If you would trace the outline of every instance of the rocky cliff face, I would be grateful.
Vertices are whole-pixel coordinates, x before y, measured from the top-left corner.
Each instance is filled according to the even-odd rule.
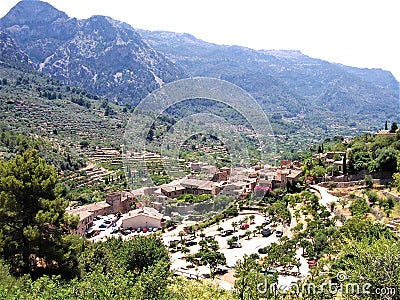
[[[0,63],[11,66],[16,66],[24,69],[33,70],[33,65],[28,56],[18,48],[15,44],[13,39],[7,34],[3,32],[0,32]]]
[[[37,64],[44,61],[48,57],[54,53],[58,47],[74,36],[78,29],[78,20],[74,18],[70,18],[64,13],[56,9],[47,3],[39,1],[21,1],[6,14],[0,21],[1,28],[13,37],[17,44],[30,58],[33,62]]]
[[[144,42],[139,34],[130,25],[102,16],[94,16],[86,20],[77,20],[56,9],[47,3],[39,1],[21,1],[0,21],[0,28],[12,36],[16,43],[32,60],[37,70],[45,74],[60,80],[68,84],[84,88],[89,91],[119,102],[134,103],[138,101],[165,82],[168,82],[185,77],[184,71],[164,56],[153,49]]]

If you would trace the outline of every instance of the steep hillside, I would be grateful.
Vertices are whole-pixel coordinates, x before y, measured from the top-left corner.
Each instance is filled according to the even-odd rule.
[[[120,188],[124,183],[123,171],[120,171],[121,162],[119,148],[122,142],[128,111],[126,107],[117,106],[98,97],[81,89],[67,86],[56,80],[38,74],[34,71],[30,71],[18,62],[9,61],[9,64],[0,63],[0,158],[11,159],[16,155],[28,149],[35,149],[47,162],[51,164],[59,171],[61,180],[69,192],[68,199],[84,202],[91,202],[94,196],[100,197],[99,190],[107,190],[111,188],[109,182],[112,177],[112,188]],[[4,60],[0,54],[0,62]]]
[[[36,69],[45,74],[62,81],[119,102],[135,103],[165,82],[170,82],[185,76],[183,70],[146,44],[131,26],[103,16],[94,16],[86,20],[78,20],[74,18],[70,18],[47,3],[39,1],[21,1],[5,16],[0,21],[0,27],[14,39],[18,47],[30,57],[35,65]]]
[[[55,139],[66,145],[70,144],[72,146],[78,145],[81,141],[86,140],[93,145],[102,146],[119,145],[123,132],[123,122],[122,107],[110,106],[112,113],[106,116],[104,102],[92,100],[98,97],[90,94],[86,91],[66,86],[57,81],[44,77],[39,76],[34,73],[28,73],[9,67],[0,66],[0,120],[4,125],[4,129],[15,131],[25,135],[33,134],[51,139]]]

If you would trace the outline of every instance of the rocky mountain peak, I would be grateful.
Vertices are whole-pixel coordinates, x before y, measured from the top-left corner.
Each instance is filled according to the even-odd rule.
[[[105,16],[97,15],[81,20],[69,17],[46,2],[38,1],[21,1],[4,17],[0,21],[0,29],[10,35],[15,42],[16,46],[26,53],[33,62],[36,69],[46,75],[59,79],[65,83],[86,89],[91,92],[119,102],[136,102],[164,83],[185,77],[184,71],[163,55],[151,48],[130,25]]]
[[[141,39],[140,35],[129,25],[119,21],[113,19],[109,17],[99,15],[95,15],[86,20],[82,20],[82,24],[80,29],[81,33],[86,34],[92,35],[94,37],[101,38],[105,42],[115,42],[122,45],[124,44],[128,44],[132,39],[137,40]]]
[[[28,0],[18,2],[2,19],[1,22],[2,26],[6,27],[18,25],[21,26],[28,26],[33,23],[35,24],[40,23],[51,23],[59,19],[68,19],[67,14],[58,10],[48,3],[47,2]]]
[[[38,1],[21,1],[8,12],[0,21],[0,29],[11,35],[19,48],[25,52],[35,64],[39,64],[52,54],[58,47],[74,36],[78,28],[78,21],[68,17],[65,13],[58,10],[46,2]]]

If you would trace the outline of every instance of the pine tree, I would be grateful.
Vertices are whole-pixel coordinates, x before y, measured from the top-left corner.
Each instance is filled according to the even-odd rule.
[[[10,264],[12,272],[17,275],[30,273],[34,278],[40,273],[61,274],[65,276],[72,276],[77,265],[77,252],[76,244],[80,242],[76,237],[64,234],[77,225],[77,219],[66,214],[67,201],[60,197],[56,188],[57,174],[53,167],[46,165],[45,160],[39,157],[36,151],[30,150],[8,162],[0,160],[0,255]]]

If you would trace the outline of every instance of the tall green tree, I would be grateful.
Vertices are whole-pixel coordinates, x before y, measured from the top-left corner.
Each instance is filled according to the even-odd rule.
[[[269,209],[269,214],[279,219],[283,222],[287,224],[290,224],[291,218],[291,214],[286,204],[283,200],[279,200],[272,204],[272,205]]]
[[[214,276],[217,266],[226,264],[226,258],[224,254],[218,251],[214,251],[210,249],[200,251],[201,261],[203,265],[208,265],[210,269],[210,273],[212,277]]]
[[[123,263],[126,264],[128,270],[129,270],[135,274],[139,274],[143,272],[143,271],[161,261],[166,262],[166,266],[170,264],[168,251],[164,245],[163,241],[160,237],[152,236],[138,236],[126,243],[124,245],[125,250]]]
[[[225,255],[221,252],[217,251],[219,250],[219,245],[217,241],[213,238],[211,239],[205,239],[199,242],[200,248],[201,246],[200,251],[195,255],[200,258],[202,264],[204,265],[208,265],[210,269],[210,275],[213,277],[218,266],[218,265],[222,265],[226,264],[226,259]]]
[[[397,158],[397,171],[399,172],[395,173],[394,172],[393,178],[394,180],[393,185],[399,192],[400,190],[400,153]],[[400,136],[398,133],[399,137],[400,137]]]
[[[397,168],[397,157],[399,153],[400,152],[392,148],[386,148],[384,149],[380,149],[376,151],[376,156],[377,156],[375,164],[376,163],[377,168],[383,171],[395,172]]]
[[[237,298],[242,300],[249,299],[272,299],[273,295],[271,292],[272,288],[271,289],[272,284],[277,282],[277,277],[264,276],[262,272],[261,266],[258,262],[258,256],[254,254],[250,256],[245,255],[243,259],[236,262],[235,267],[235,274],[234,293]]]
[[[147,271],[142,273],[137,280],[134,287],[134,299],[142,299],[155,300],[159,299],[162,300],[170,298],[167,290],[168,280],[170,276],[169,265],[169,261],[161,260],[153,266],[149,267]]]
[[[11,266],[12,273],[17,275],[26,274],[39,275],[43,273],[56,274],[61,274],[65,276],[74,276],[77,264],[77,254],[79,250],[79,239],[66,233],[77,225],[77,220],[71,216],[66,214],[67,201],[60,196],[56,187],[57,179],[57,174],[53,167],[47,165],[44,159],[40,158],[36,151],[28,151],[10,161],[0,161],[0,254]]]

